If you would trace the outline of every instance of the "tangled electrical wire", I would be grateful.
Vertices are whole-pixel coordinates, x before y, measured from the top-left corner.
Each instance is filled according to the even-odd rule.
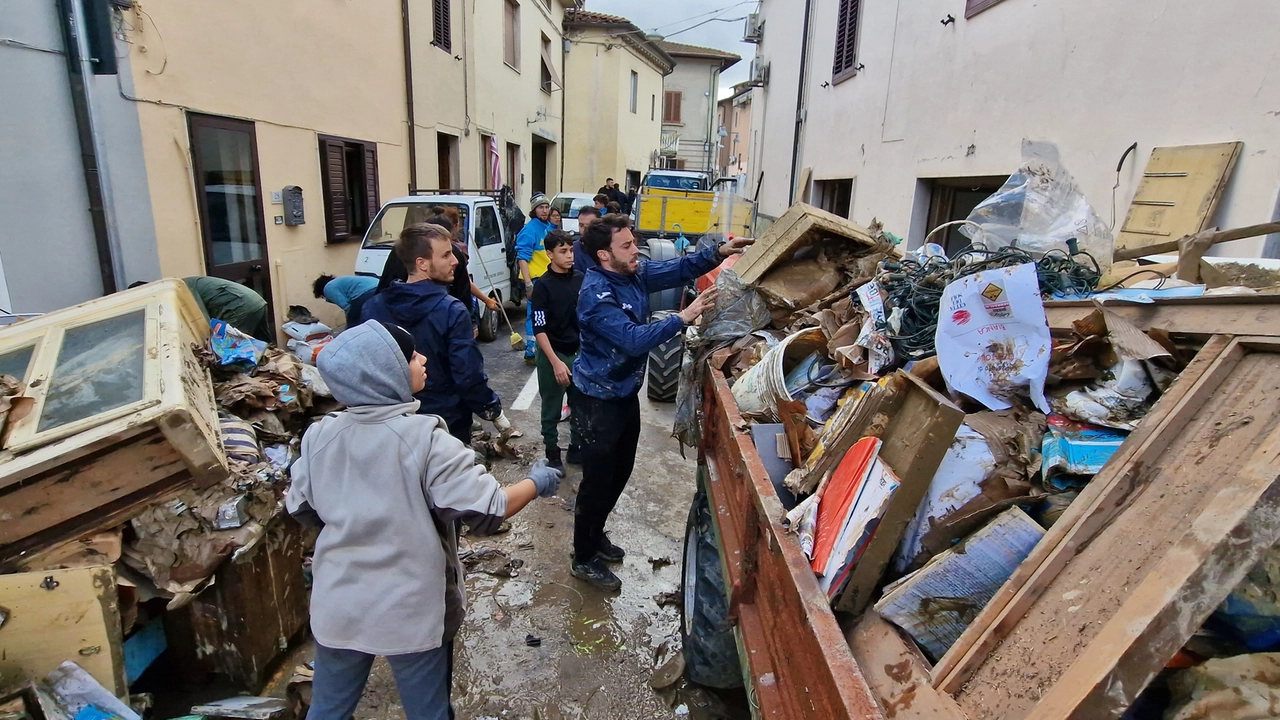
[[[988,270],[1003,268],[1035,262],[1041,295],[1049,297],[1078,297],[1093,292],[1102,276],[1102,271],[1095,258],[1087,252],[1079,251],[1072,239],[1067,250],[1053,249],[1037,260],[1027,251],[1014,247],[988,249],[982,244],[970,245],[950,259],[938,256],[882,262],[877,280],[886,296],[887,328],[879,328],[890,342],[897,357],[912,360],[935,354],[935,338],[941,298],[946,285],[961,278]],[[1087,259],[1088,265],[1076,259]]]

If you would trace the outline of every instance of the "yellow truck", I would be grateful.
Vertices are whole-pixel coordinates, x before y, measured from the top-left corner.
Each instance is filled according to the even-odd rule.
[[[736,235],[751,235],[755,219],[755,204],[749,199],[737,194],[728,182],[711,183],[707,173],[673,170],[652,170],[646,177],[634,204],[633,211],[636,229],[643,238],[665,238],[675,240],[682,234],[690,243],[696,243],[699,237],[709,232],[732,233]]]

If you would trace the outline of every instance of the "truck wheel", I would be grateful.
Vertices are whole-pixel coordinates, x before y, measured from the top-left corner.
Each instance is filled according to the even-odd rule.
[[[686,528],[681,589],[681,632],[687,678],[701,685],[722,689],[742,687],[743,679],[734,632],[727,619],[728,607],[715,530],[707,497],[701,488],[694,497]]]
[[[498,330],[500,319],[499,313],[484,307],[481,311],[480,321],[478,327],[478,337],[481,342],[490,342],[495,340],[498,334]]]
[[[649,355],[647,369],[647,394],[650,400],[661,402],[675,402],[678,393],[679,379],[684,352],[683,335],[677,335],[651,351]]]

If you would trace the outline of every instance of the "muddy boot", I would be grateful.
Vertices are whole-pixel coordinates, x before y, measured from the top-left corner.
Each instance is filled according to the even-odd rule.
[[[598,555],[585,563],[580,563],[575,559],[571,561],[571,575],[604,591],[618,591],[621,587],[621,581],[604,563]]]
[[[625,551],[611,542],[606,533],[601,539],[597,553],[597,557],[607,562],[621,562],[625,556]]]
[[[565,460],[569,465],[582,465],[580,445],[570,444],[568,448]]]
[[[565,468],[562,461],[560,448],[557,446],[546,446],[545,456],[549,466],[562,472],[563,473]]]

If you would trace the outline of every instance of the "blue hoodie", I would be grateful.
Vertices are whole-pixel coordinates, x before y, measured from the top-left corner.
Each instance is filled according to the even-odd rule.
[[[597,266],[589,268],[583,282],[578,303],[580,350],[572,371],[572,381],[583,394],[600,399],[620,399],[636,394],[642,385],[648,352],[680,333],[684,323],[675,314],[649,324],[649,294],[683,285],[711,271],[723,260],[717,245],[712,244],[697,253],[659,262],[642,262],[635,275],[624,276]]]
[[[415,396],[421,403],[420,413],[439,415],[450,423],[460,422],[475,414],[487,420],[495,419],[502,410],[500,399],[489,386],[483,358],[473,336],[470,315],[462,303],[448,294],[446,286],[429,280],[393,284],[365,302],[360,315],[365,320],[378,320],[402,326],[413,336],[416,349],[427,358],[427,383],[425,389]]]

